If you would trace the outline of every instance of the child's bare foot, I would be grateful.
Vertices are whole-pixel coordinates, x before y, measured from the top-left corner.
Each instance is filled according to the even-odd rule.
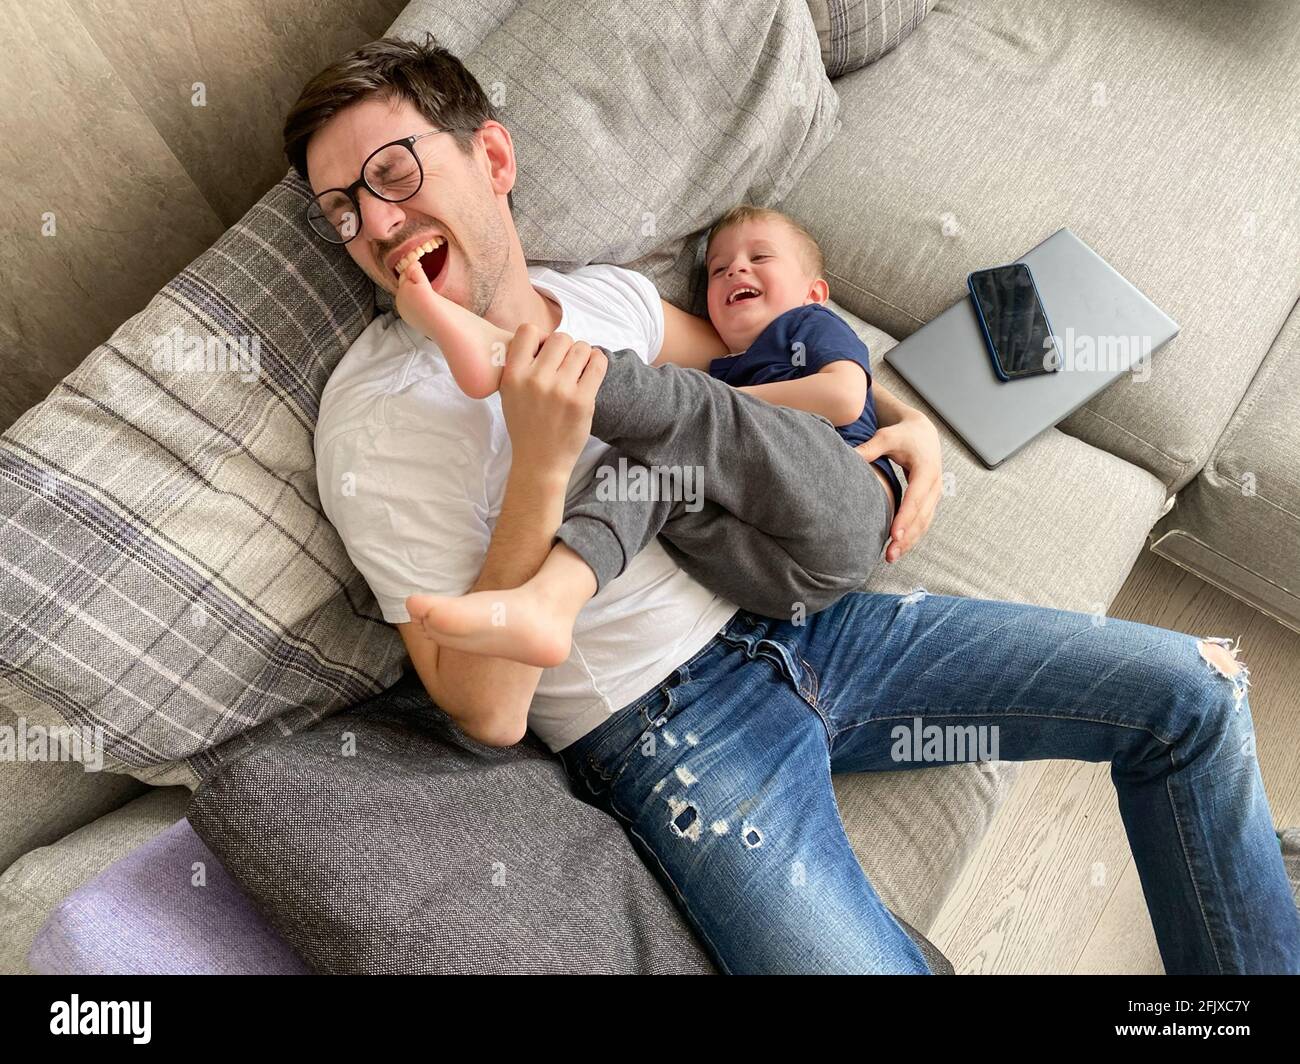
[[[421,624],[426,634],[439,645],[460,651],[507,659],[539,667],[553,667],[563,663],[569,656],[575,615],[563,616],[548,599],[528,584],[516,589],[474,592],[460,597],[412,595],[405,601],[412,620]]]
[[[580,610],[597,592],[596,576],[584,559],[563,542],[555,543],[535,576],[518,588],[475,592],[457,598],[419,594],[407,597],[406,606],[411,617],[434,642],[451,649],[497,657],[545,668],[560,665],[569,657],[573,629]]]
[[[474,398],[485,398],[497,391],[505,361],[505,352],[513,334],[494,325],[436,292],[430,284],[417,255],[400,275],[395,300],[397,311],[403,320],[438,344],[458,385],[464,393]]]

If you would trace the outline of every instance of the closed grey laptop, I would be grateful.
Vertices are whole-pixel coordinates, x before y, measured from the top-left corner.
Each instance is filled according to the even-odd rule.
[[[1150,373],[1150,354],[1178,334],[1179,326],[1067,228],[1060,229],[1018,260],[1031,270],[1062,362],[1059,371],[1004,382],[997,377],[969,294],[887,352],[885,358],[989,468],[995,467],[1045,429],[1052,427],[1125,372]]]

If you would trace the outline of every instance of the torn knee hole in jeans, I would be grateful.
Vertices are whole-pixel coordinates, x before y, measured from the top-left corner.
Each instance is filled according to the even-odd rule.
[[[1235,708],[1240,709],[1250,682],[1248,667],[1237,656],[1240,647],[1239,643],[1225,637],[1206,637],[1198,642],[1198,649],[1207,665],[1215,674],[1231,681],[1236,693]]]
[[[669,810],[669,826],[674,834],[691,842],[698,842],[701,838],[703,823],[699,808],[692,802],[676,796],[669,796],[666,800]],[[763,835],[761,831],[746,820],[741,825],[740,838],[746,849],[756,849],[762,845]],[[710,827],[714,835],[721,836],[727,835],[730,829],[728,822],[722,818],[713,821]]]
[[[670,824],[672,831],[679,836],[694,841],[698,841],[700,837],[702,822],[699,815],[699,811],[695,805],[674,796],[667,799],[671,815]]]

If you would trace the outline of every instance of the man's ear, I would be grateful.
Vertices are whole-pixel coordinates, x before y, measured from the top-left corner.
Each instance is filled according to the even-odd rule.
[[[820,304],[826,303],[829,298],[829,288],[827,282],[822,278],[818,278],[810,285],[807,300],[809,302]]]
[[[500,123],[494,120],[487,120],[477,132],[479,140],[483,147],[489,168],[488,176],[495,195],[510,195],[517,176],[516,164],[513,143],[508,130]]]

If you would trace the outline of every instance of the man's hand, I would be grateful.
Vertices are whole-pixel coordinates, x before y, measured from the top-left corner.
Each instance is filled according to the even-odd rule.
[[[551,334],[539,346],[540,330],[528,323],[519,329],[507,347],[500,387],[502,409],[512,443],[512,465],[540,476],[561,477],[566,483],[590,434],[595,397],[609,364],[603,352],[560,332]]]
[[[928,529],[942,494],[942,457],[939,434],[932,422],[920,411],[908,407],[897,422],[879,428],[872,438],[854,449],[869,463],[883,454],[896,462],[907,473],[907,484],[899,510],[890,529],[891,541],[886,550],[886,562],[895,562],[912,549]]]

